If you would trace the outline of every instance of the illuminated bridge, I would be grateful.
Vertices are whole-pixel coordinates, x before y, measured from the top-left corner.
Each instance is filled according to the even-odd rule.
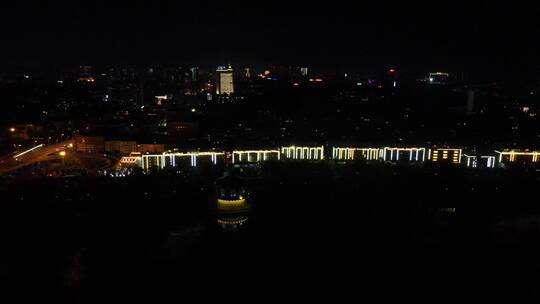
[[[234,150],[230,152],[223,151],[189,152],[180,152],[176,150],[165,152],[161,154],[134,154],[122,158],[120,164],[125,165],[137,165],[147,171],[153,168],[196,167],[201,163],[206,163],[211,165],[222,164],[231,164],[237,166],[257,164],[268,161],[334,161],[339,164],[360,160],[376,162],[421,164],[426,163],[445,163],[474,168],[493,168],[500,167],[507,163],[519,163],[540,164],[540,151],[519,150],[510,150],[494,151],[492,155],[479,155],[465,154],[461,148],[436,147],[332,147],[330,156],[325,155],[325,146],[286,146],[278,149],[244,150]]]
[[[498,161],[501,162],[505,161],[514,162],[519,161],[530,162],[534,163],[539,162],[540,151],[522,151],[508,150],[506,151],[495,151],[498,155]]]
[[[374,160],[378,160],[381,156],[382,150],[379,148],[344,148],[334,147],[332,150],[332,159],[339,160],[353,160],[357,159]]]
[[[257,163],[263,161],[272,160],[280,160],[281,155],[279,150],[235,150],[232,154],[232,163]]]
[[[435,147],[331,147],[331,154],[326,155],[325,146],[286,146],[278,148],[225,151],[193,151],[181,152],[176,149],[159,154],[143,154],[134,152],[127,156],[122,157],[119,163],[119,167],[137,166],[148,172],[152,168],[159,169],[181,167],[197,167],[202,164],[215,165],[224,165],[231,164],[236,166],[253,165],[268,161],[304,161],[308,162],[333,161],[338,164],[362,160],[374,162],[424,164],[422,163],[445,163],[474,168],[496,168],[511,164],[520,165],[540,165],[540,151],[528,150],[505,149],[479,155],[464,153],[461,148]],[[61,143],[47,146],[39,145],[0,158],[0,174],[9,172],[44,160],[61,157],[66,154],[65,150],[73,148],[73,141],[66,141]]]
[[[316,147],[308,147],[290,146],[288,147],[281,147],[281,155],[284,159],[301,160],[324,160],[324,146]]]
[[[204,161],[208,162],[209,161],[214,165],[218,163],[218,160],[223,161],[225,154],[224,152],[187,152],[185,153],[173,151],[174,152],[165,152],[162,154],[145,154],[141,156],[140,164],[144,170],[148,170],[154,167],[162,169],[168,167],[179,167],[188,164],[192,167],[196,167],[199,162]],[[129,158],[130,163],[134,161]]]

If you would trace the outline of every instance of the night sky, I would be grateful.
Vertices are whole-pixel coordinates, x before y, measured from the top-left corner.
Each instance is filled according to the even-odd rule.
[[[407,70],[437,69],[464,70],[485,76],[507,75],[513,77],[521,75],[534,76],[539,67],[538,8],[525,1],[449,1],[402,1],[357,1],[354,5],[349,1],[308,2],[278,1],[251,1],[246,4],[234,1],[133,1],[94,1],[49,2],[41,1],[18,1],[14,4],[2,3],[0,21],[2,42],[0,65],[4,67],[23,66],[98,64],[177,64],[189,63],[210,66],[225,62],[242,65],[280,64],[324,65],[346,67],[396,67]]]

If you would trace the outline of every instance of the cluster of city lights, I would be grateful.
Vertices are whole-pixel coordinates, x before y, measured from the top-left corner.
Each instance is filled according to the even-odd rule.
[[[475,168],[480,167],[495,168],[499,164],[515,162],[540,162],[540,151],[522,151],[512,150],[494,151],[494,155],[470,155],[464,154],[461,148],[450,148],[400,147],[332,147],[332,154],[329,159],[340,162],[359,160],[390,162],[408,162],[413,163],[436,162],[443,162]],[[180,166],[182,159],[187,159],[192,167],[196,167],[200,159],[207,159],[214,165],[220,162],[227,162],[227,160],[236,165],[265,162],[271,160],[285,161],[290,160],[320,161],[325,160],[324,146],[289,146],[278,149],[244,150],[235,150],[230,153],[210,151],[206,152],[184,152],[171,151],[158,154],[131,155],[121,158],[120,165],[139,165],[145,170],[155,167],[160,168]]]

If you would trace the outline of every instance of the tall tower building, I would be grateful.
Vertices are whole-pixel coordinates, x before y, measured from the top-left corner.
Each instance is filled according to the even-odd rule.
[[[191,77],[191,81],[193,81],[193,82],[197,81],[199,68],[197,67],[191,67],[190,70]]]
[[[221,94],[225,94],[229,95],[234,93],[233,74],[233,70],[232,68],[229,64],[227,67],[223,66],[218,67],[216,71],[217,75],[217,77],[216,94],[221,95]]]

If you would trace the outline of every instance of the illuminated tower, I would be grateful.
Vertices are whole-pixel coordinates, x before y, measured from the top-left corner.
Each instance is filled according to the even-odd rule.
[[[217,77],[216,94],[221,95],[221,94],[225,94],[229,95],[234,93],[233,74],[233,70],[231,66],[230,65],[227,67],[221,66],[217,68],[216,73],[217,73]]]

